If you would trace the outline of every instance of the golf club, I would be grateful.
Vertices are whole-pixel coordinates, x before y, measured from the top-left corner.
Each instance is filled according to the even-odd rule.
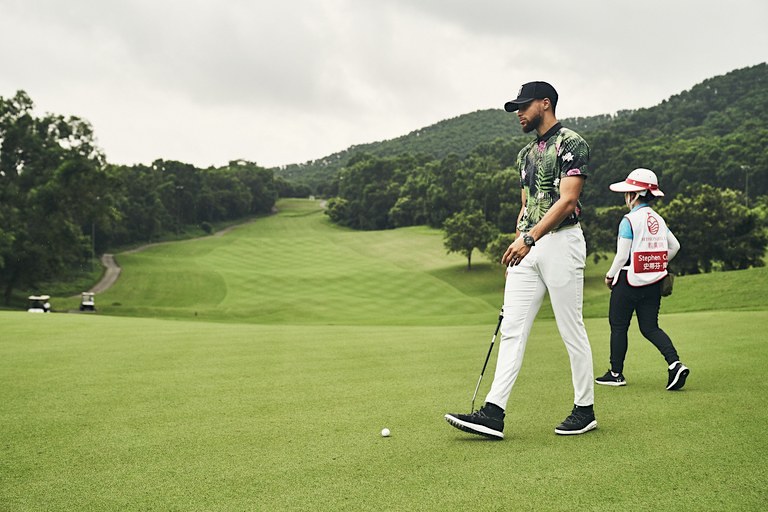
[[[492,352],[496,337],[498,334],[503,317],[503,307],[500,311],[496,328],[492,338],[488,352],[486,356],[485,361],[480,374],[472,399],[471,409],[471,413],[475,412],[474,406],[476,397],[485,371],[491,354]]]

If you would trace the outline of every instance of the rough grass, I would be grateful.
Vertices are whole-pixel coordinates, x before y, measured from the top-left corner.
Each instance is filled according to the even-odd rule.
[[[478,273],[465,273],[463,258],[444,255],[439,234],[423,228],[374,233],[354,233],[331,226],[305,202],[282,203],[282,214],[254,222],[222,237],[160,246],[125,258],[126,270],[117,288],[100,297],[99,315],[0,313],[0,510],[663,510],[762,510],[766,501],[765,383],[760,370],[768,361],[763,335],[768,324],[764,270],[683,278],[663,307],[662,322],[692,373],[683,392],[666,392],[666,364],[650,343],[631,331],[625,388],[596,388],[597,431],[579,437],[556,437],[552,429],[569,412],[572,396],[567,354],[546,311],[534,326],[520,377],[511,398],[504,442],[485,441],[454,430],[441,418],[445,412],[466,412],[496,320],[496,289],[497,270],[490,264],[477,266]],[[608,366],[608,327],[604,312],[586,321],[598,374]],[[723,302],[699,295],[725,293],[730,279],[740,280],[739,292]],[[708,311],[670,313],[676,301],[709,305]],[[294,303],[292,287],[274,288],[284,279],[305,285]],[[588,296],[602,300],[608,293],[588,280]],[[168,319],[110,316],[106,312],[172,317]],[[479,395],[481,401],[494,371],[491,363]],[[378,436],[382,427],[391,428],[392,438]],[[238,286],[237,271],[251,272]]]

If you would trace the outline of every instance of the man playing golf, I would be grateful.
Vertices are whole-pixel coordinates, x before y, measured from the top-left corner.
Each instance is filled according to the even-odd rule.
[[[579,224],[580,205],[579,199],[587,174],[589,147],[582,137],[573,131],[562,127],[554,114],[559,95],[547,82],[529,82],[521,87],[517,98],[505,104],[506,112],[516,112],[524,133],[536,131],[537,138],[522,149],[517,158],[517,167],[521,175],[522,205],[518,218],[517,237],[502,256],[502,263],[507,265],[500,343],[495,376],[484,406],[470,414],[446,414],[446,421],[460,430],[496,439],[502,439],[508,399],[521,367],[526,343],[535,317],[548,291],[560,334],[569,354],[574,392],[574,404],[571,414],[555,428],[555,433],[563,435],[581,434],[598,427],[593,410],[594,392],[592,354],[582,315],[583,284],[586,255],[585,240]]]

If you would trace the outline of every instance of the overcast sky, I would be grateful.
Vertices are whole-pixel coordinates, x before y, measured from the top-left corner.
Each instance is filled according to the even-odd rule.
[[[560,94],[558,117],[584,116],[652,106],[710,77],[768,61],[768,0],[645,0],[549,0],[545,2],[501,0],[0,0],[0,96],[9,97],[24,89],[35,103],[37,113],[73,115],[89,120],[110,163],[150,163],[157,158],[172,159],[205,167],[243,158],[268,167],[317,159],[353,145],[393,138],[442,120],[481,109],[501,108],[527,80],[551,81]],[[519,133],[518,125],[510,118],[510,133]]]

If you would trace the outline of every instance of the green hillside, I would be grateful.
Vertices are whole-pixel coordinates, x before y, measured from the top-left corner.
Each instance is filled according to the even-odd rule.
[[[487,109],[466,114],[431,125],[390,140],[356,145],[323,158],[301,164],[293,164],[274,169],[276,175],[292,181],[305,182],[314,187],[328,183],[351,158],[360,154],[369,154],[380,157],[398,156],[405,153],[440,158],[453,154],[465,156],[483,145],[492,143],[499,139],[514,139],[520,147],[527,142],[529,137],[521,132],[510,115],[502,109]],[[610,125],[614,118],[610,114],[590,117],[568,118],[563,121],[567,126],[583,131]]]
[[[714,176],[700,176],[702,165],[717,168],[719,180],[744,180],[742,165],[754,166],[753,191],[757,195],[766,193],[768,184],[767,170],[763,164],[768,143],[768,64],[762,63],[706,80],[651,107],[590,117],[562,119],[563,124],[578,131],[587,138],[593,150],[593,171],[601,177],[600,186],[641,162],[663,174],[668,169],[673,176],[675,191],[682,183],[684,173],[689,181],[702,181],[713,184]],[[353,156],[365,153],[380,157],[408,154],[423,154],[438,160],[452,153],[463,157],[483,146],[491,144],[500,139],[518,149],[531,138],[521,133],[514,119],[500,108],[461,115],[412,132],[394,139],[357,145],[317,160],[276,169],[275,174],[290,180],[302,181],[322,190],[338,172]]]

